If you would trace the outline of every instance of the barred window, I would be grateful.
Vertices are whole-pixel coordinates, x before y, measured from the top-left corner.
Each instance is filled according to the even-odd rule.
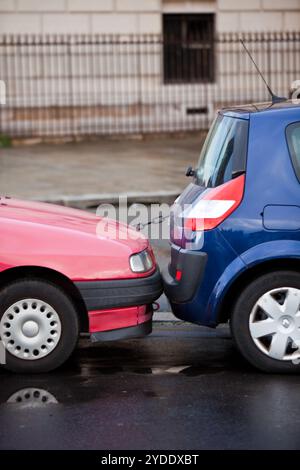
[[[163,16],[164,66],[164,83],[173,83],[214,82],[214,28],[215,14],[165,14]]]

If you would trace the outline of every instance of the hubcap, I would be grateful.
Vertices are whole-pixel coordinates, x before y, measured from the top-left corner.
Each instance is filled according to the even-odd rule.
[[[290,324],[290,321],[287,319],[283,319],[282,322],[283,327],[285,328],[289,328]]]
[[[39,326],[37,322],[29,320],[30,321],[25,322],[22,327],[22,331],[24,335],[30,338],[35,336],[38,334],[39,330]]]
[[[49,392],[43,389],[35,388],[29,387],[31,388],[25,388],[17,391],[8,398],[7,403],[23,405],[30,406],[44,405],[51,404],[57,404],[58,402],[54,396]]]
[[[14,356],[26,360],[36,360],[46,356],[52,352],[58,344],[61,336],[61,322],[58,314],[49,304],[37,299],[23,299],[10,306],[4,313],[0,322],[0,337],[7,351]]]
[[[257,347],[266,355],[274,359],[288,361],[300,360],[300,290],[295,288],[290,288],[284,287],[270,291],[263,295],[256,303],[250,315],[249,324],[249,329],[252,338]]]

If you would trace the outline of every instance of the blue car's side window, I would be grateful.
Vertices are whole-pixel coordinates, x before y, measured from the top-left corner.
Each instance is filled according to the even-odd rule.
[[[287,141],[293,164],[297,177],[300,183],[300,122],[298,122],[289,125],[286,130]]]

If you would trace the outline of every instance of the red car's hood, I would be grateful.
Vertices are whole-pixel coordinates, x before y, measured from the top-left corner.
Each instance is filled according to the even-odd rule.
[[[0,207],[1,226],[4,242],[0,248],[0,255],[2,259],[8,256],[8,249],[3,253],[4,247],[7,242],[9,248],[14,244],[14,249],[11,257],[20,257],[6,263],[10,265],[25,265],[23,258],[28,258],[27,264],[37,264],[57,269],[74,279],[129,277],[133,275],[129,269],[128,259],[131,254],[144,250],[149,244],[147,239],[141,234],[123,224],[111,220],[103,219],[87,212],[44,203],[24,201],[2,197]],[[75,270],[68,262],[75,263]],[[37,254],[39,259],[32,263]],[[79,269],[79,262],[86,264],[81,264]],[[14,239],[17,243],[13,243]]]
[[[88,212],[46,203],[19,200],[10,198],[6,198],[0,208],[0,217],[12,219],[40,225],[55,227],[67,230],[82,232],[86,234],[94,235],[101,239],[105,238],[114,239],[116,234],[118,239],[131,247],[134,252],[140,251],[147,247],[148,243],[147,239],[141,234],[130,228],[124,224],[108,219],[104,219]]]

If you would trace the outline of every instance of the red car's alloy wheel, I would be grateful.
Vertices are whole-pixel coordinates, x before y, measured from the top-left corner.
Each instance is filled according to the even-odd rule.
[[[61,322],[59,316],[53,307],[47,303],[39,299],[22,299],[9,307],[3,314],[0,324],[0,335],[7,351],[14,356],[27,360],[37,360],[50,354],[57,345],[61,336]]]
[[[5,349],[4,367],[16,372],[27,373],[47,372],[58,367],[67,360],[75,348],[79,333],[79,321],[76,307],[70,297],[57,285],[44,279],[36,278],[27,279],[23,278],[9,284],[0,290],[0,338]]]

